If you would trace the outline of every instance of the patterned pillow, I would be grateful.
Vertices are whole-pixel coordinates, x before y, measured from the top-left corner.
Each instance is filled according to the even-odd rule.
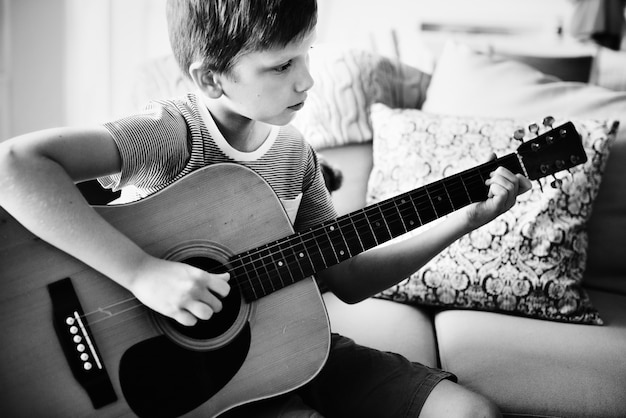
[[[317,149],[336,146],[344,144],[371,141],[373,136],[369,117],[370,105],[375,102],[383,103],[391,107],[420,108],[425,99],[425,93],[430,79],[429,75],[413,67],[368,51],[341,47],[318,45],[310,52],[310,70],[315,83],[309,92],[308,99],[303,109],[298,112],[292,123],[304,136],[311,145]]]
[[[532,190],[518,198],[518,202],[512,209],[488,224],[466,235],[446,249],[406,280],[381,293],[378,297],[406,303],[415,303],[445,307],[484,310],[559,321],[593,324],[603,324],[581,284],[586,263],[587,233],[585,227],[590,215],[616,128],[612,122],[572,120],[581,136],[589,161],[557,176],[563,182],[554,189],[550,177],[539,180],[544,192],[535,184]],[[519,144],[511,135],[517,129],[535,121],[459,117],[427,114],[418,110],[394,109],[378,104],[372,107],[371,117],[374,130],[374,164],[368,186],[368,205],[406,191],[414,189],[484,162],[492,151],[501,156],[514,152]],[[525,127],[527,137],[531,136]]]

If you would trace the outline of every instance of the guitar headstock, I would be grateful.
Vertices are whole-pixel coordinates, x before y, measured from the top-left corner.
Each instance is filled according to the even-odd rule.
[[[587,158],[581,139],[572,122],[568,122],[564,124],[543,133],[528,141],[523,143],[518,147],[517,152],[524,166],[529,179],[536,180],[576,166],[586,162]],[[531,131],[538,132],[538,128],[535,129],[531,124]],[[517,135],[513,136],[521,140]]]

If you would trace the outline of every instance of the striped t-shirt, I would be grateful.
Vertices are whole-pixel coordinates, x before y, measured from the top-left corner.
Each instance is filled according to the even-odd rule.
[[[120,173],[98,179],[103,186],[115,190],[122,189],[122,200],[127,202],[145,197],[171,184],[189,173],[211,164],[227,162],[241,164],[253,170],[267,181],[275,191],[293,222],[295,230],[303,230],[336,217],[336,213],[324,181],[315,152],[296,129],[290,126],[274,126],[264,143],[255,151],[248,153],[241,152],[231,147],[220,132],[206,107],[194,93],[181,98],[153,102],[141,113],[103,124],[113,136],[121,155],[122,167]]]

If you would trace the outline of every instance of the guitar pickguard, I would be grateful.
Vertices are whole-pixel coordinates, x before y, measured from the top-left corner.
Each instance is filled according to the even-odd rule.
[[[120,363],[120,384],[125,398],[133,412],[140,417],[177,417],[195,409],[209,399],[226,385],[241,367],[249,351],[251,337],[250,328],[247,324],[245,327],[230,344],[217,350],[207,351],[194,351],[183,348],[164,336],[155,337],[137,344],[125,352]]]

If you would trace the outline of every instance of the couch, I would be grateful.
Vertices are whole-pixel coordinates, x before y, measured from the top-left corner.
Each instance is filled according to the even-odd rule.
[[[333,331],[348,335],[361,344],[400,353],[412,360],[451,371],[457,375],[461,384],[490,398],[510,417],[625,417],[626,411],[626,219],[626,129],[622,129],[614,139],[590,217],[584,226],[588,234],[587,258],[581,284],[602,321],[602,325],[539,318],[507,312],[431,305],[382,295],[348,306],[329,293],[323,294]],[[486,57],[457,44],[446,46],[421,98],[413,103],[427,115],[446,114],[457,118],[507,118],[530,119],[555,114],[576,118],[615,118],[626,123],[626,94],[586,84],[562,82],[523,65]],[[375,165],[376,121],[372,120],[373,142],[366,137],[351,140],[348,134],[317,136],[319,152],[343,172],[343,186],[332,194],[338,211],[343,214],[358,210],[371,203],[372,171]]]
[[[585,184],[567,195],[571,201],[584,194],[584,203],[575,207],[582,212],[564,229],[572,237],[564,254],[555,246],[544,249],[543,259],[550,259],[551,251],[559,254],[556,267],[565,281],[561,296],[553,299],[554,307],[529,309],[495,302],[466,304],[440,297],[436,286],[432,286],[430,298],[404,294],[423,290],[425,276],[413,278],[393,290],[349,306],[327,291],[323,296],[333,331],[350,337],[360,344],[400,353],[411,360],[455,372],[461,384],[492,399],[507,417],[626,417],[626,205],[626,94],[583,83],[564,82],[518,63],[479,54],[459,44],[449,44],[438,57],[434,69],[423,70],[373,52],[336,47],[318,48],[312,50],[311,69],[316,82],[305,107],[293,122],[330,165],[342,172],[342,185],[332,196],[340,216],[358,210],[381,199],[381,192],[393,195],[396,182],[404,188],[419,180],[435,179],[442,174],[433,169],[429,176],[415,175],[420,170],[404,167],[387,176],[384,149],[391,153],[394,148],[376,148],[385,139],[376,129],[398,130],[384,122],[399,116],[411,134],[425,135],[440,142],[457,138],[454,128],[471,126],[472,133],[484,140],[510,135],[518,122],[540,121],[548,114],[565,121],[572,117],[590,141],[588,149],[593,171],[572,171],[571,178]],[[188,88],[170,56],[143,68],[132,101],[139,104],[149,98],[176,94]],[[532,198],[554,209],[559,191],[552,192],[546,179],[540,188],[536,181]],[[457,171],[471,162],[456,144],[447,147],[452,156],[445,170]],[[292,400],[282,410],[313,417],[315,412]],[[518,233],[516,217],[500,222],[511,226],[514,235]],[[505,301],[525,301],[521,296],[501,293]],[[544,229],[560,223],[559,218],[550,218]],[[393,154],[400,160],[415,150]],[[443,261],[454,262],[454,254],[448,253]],[[508,141],[496,151],[505,151],[510,145]],[[484,146],[475,145],[472,152],[479,153]],[[405,118],[418,117],[420,126]],[[401,111],[418,112],[407,117]],[[525,216],[546,216],[545,212]]]

